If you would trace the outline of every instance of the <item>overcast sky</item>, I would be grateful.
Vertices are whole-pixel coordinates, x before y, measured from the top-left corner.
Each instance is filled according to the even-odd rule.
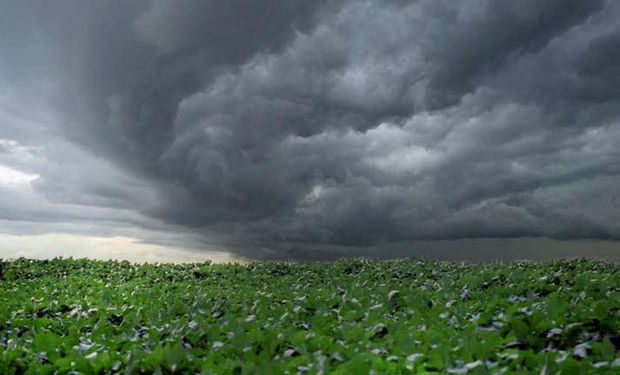
[[[620,261],[620,2],[612,0],[466,0],[323,0],[190,0],[168,1],[0,0],[0,257],[68,255],[170,261],[245,258],[332,259],[339,256],[396,256],[421,255],[446,259],[504,259],[591,255]]]

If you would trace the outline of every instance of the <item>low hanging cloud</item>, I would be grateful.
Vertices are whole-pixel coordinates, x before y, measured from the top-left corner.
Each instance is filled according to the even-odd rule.
[[[620,189],[620,6],[614,0],[572,1],[413,1],[279,0],[88,2],[63,0],[58,2],[28,1],[6,4],[0,23],[0,50],[11,52],[0,64],[0,76],[9,87],[19,87],[26,98],[42,93],[58,118],[55,134],[120,170],[139,186],[133,189],[130,182],[95,184],[48,173],[32,183],[35,189],[49,198],[60,197],[83,205],[108,206],[131,210],[147,218],[178,226],[246,257],[279,257],[316,251],[317,246],[358,249],[384,243],[490,238],[545,237],[557,239],[620,239],[620,210],[613,202]]]

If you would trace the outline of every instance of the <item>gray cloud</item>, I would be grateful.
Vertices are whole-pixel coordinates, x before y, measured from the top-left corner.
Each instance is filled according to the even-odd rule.
[[[620,6],[612,1],[364,1],[168,1],[136,2],[107,2],[96,5],[75,1],[55,3],[28,1],[6,6],[0,50],[12,52],[0,64],[0,75],[9,87],[16,87],[17,77],[24,77],[28,84],[19,86],[25,98],[42,91],[59,118],[55,132],[149,187],[149,195],[127,182],[93,183],[100,167],[92,163],[73,180],[50,169],[33,186],[52,201],[132,210],[150,219],[184,227],[243,256],[283,257],[332,246],[353,249],[387,242],[456,240],[465,238],[548,237],[559,239],[620,239],[620,210],[610,203],[620,186],[619,62]]]

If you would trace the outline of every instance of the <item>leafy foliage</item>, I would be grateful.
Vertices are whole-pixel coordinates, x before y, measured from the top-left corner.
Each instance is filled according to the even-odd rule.
[[[328,264],[272,262],[243,265],[190,264],[180,265],[134,265],[124,262],[59,259],[40,261],[22,259],[3,263],[0,284],[0,374],[84,373],[88,374],[181,373],[229,374],[310,373],[358,374],[369,373],[535,373],[548,374],[617,373],[620,369],[620,266],[587,260],[477,265],[408,260],[386,261],[347,260]]]

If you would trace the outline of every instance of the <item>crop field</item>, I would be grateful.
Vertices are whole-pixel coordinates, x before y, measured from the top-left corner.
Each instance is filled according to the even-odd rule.
[[[555,374],[620,373],[620,266],[591,260],[474,265],[413,260],[391,261],[349,260],[323,264],[260,262],[244,265],[187,264],[183,265],[135,265],[125,262],[60,259],[37,261],[22,259],[0,263],[0,374],[136,374],[140,373],[247,374],[367,374],[454,373],[458,374],[515,373]]]

